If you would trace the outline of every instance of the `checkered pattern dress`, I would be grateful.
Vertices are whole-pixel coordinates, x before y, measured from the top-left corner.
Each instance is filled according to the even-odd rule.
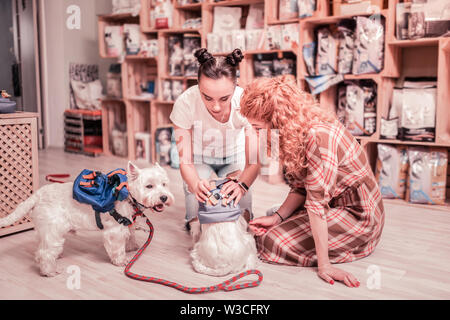
[[[340,263],[353,261],[367,256],[373,252],[380,239],[384,223],[384,207],[378,186],[363,149],[352,135],[339,123],[314,125],[309,132],[306,150],[306,158],[308,162],[305,179],[298,181],[288,180],[292,192],[297,192],[307,196],[304,206],[280,224],[270,229],[262,236],[256,238],[260,258],[265,262],[299,266],[317,266],[317,259],[313,237],[308,216],[308,212],[315,214],[327,220],[328,226],[328,249],[330,263]]]

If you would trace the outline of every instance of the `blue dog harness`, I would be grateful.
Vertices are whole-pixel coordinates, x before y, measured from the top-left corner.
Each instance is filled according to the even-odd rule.
[[[200,202],[199,201],[199,206],[198,219],[201,224],[206,224],[224,222],[237,220],[241,214],[241,209],[238,203],[234,208],[234,200],[225,206],[222,203],[223,198],[220,195],[220,191],[224,184],[230,181],[228,178],[224,180],[220,180],[215,182],[216,188],[210,191],[212,195],[217,201],[217,205],[210,205]]]

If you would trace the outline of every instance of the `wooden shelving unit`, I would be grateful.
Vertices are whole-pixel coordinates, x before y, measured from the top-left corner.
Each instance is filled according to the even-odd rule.
[[[174,14],[171,28],[157,30],[150,25],[150,11],[154,6],[151,0],[141,0],[141,12],[137,18],[128,14],[117,15],[105,15],[99,17],[99,39],[103,39],[104,26],[110,24],[139,23],[143,37],[150,39],[158,39],[159,47],[159,55],[157,59],[144,58],[137,56],[127,56],[123,63],[122,72],[124,99],[117,101],[103,101],[103,107],[106,121],[111,122],[114,112],[119,110],[127,125],[129,159],[134,159],[134,133],[143,130],[152,134],[152,139],[157,128],[170,125],[169,117],[174,101],[163,101],[159,95],[151,99],[137,97],[133,83],[137,77],[157,79],[157,92],[162,93],[161,82],[165,79],[183,81],[184,88],[196,83],[196,77],[173,77],[168,74],[168,53],[167,38],[172,35],[188,33],[200,34],[202,47],[207,47],[207,34],[212,32],[215,6],[239,6],[243,8],[243,22],[248,8],[252,4],[264,4],[264,30],[270,26],[299,23],[299,47],[294,50],[253,50],[244,52],[245,58],[240,65],[239,86],[245,86],[254,79],[253,61],[258,54],[272,54],[280,58],[287,52],[295,54],[297,68],[296,72],[298,85],[303,89],[308,88],[305,78],[307,73],[302,54],[302,46],[315,38],[315,29],[319,26],[337,24],[340,20],[352,18],[356,15],[334,15],[338,3],[326,0],[317,0],[316,10],[311,18],[280,20],[278,14],[278,0],[233,0],[217,2],[211,0],[179,6],[177,0],[173,0]],[[415,40],[397,40],[395,36],[395,27],[396,5],[400,0],[370,0],[374,4],[381,4],[379,12],[385,21],[384,69],[378,74],[351,75],[344,75],[344,80],[356,80],[369,79],[377,83],[377,109],[376,132],[371,136],[355,137],[365,148],[373,165],[376,159],[376,143],[382,143],[444,147],[450,149],[450,72],[450,38],[427,38]],[[388,114],[395,82],[398,77],[411,76],[436,76],[438,80],[438,90],[436,117],[436,142],[422,142],[391,140],[381,140],[380,135],[381,118]],[[317,98],[322,107],[336,111],[337,87],[336,84],[320,94]],[[182,29],[183,24],[188,18],[201,17],[203,25],[198,29]],[[99,41],[100,56],[107,58],[103,41]],[[156,155],[153,142],[153,161]],[[215,53],[216,57],[229,53]],[[368,16],[373,12],[357,14]],[[104,142],[105,149],[110,144]],[[450,198],[450,188],[447,196]],[[405,203],[402,199],[399,203]]]

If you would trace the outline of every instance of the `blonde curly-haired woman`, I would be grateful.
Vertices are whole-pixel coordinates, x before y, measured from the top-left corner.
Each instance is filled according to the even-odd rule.
[[[350,287],[357,287],[361,284],[353,275],[334,266],[333,264],[353,261],[367,256],[373,252],[380,239],[384,223],[384,208],[379,189],[363,148],[342,124],[337,120],[335,115],[320,108],[311,95],[300,90],[290,78],[284,76],[270,79],[264,78],[256,80],[246,88],[241,98],[241,113],[246,117],[257,132],[262,129],[279,129],[279,157],[285,171],[285,177],[292,189],[283,203],[272,215],[257,218],[250,222],[250,228],[256,237],[260,258],[265,262],[308,267],[318,266],[318,276],[331,284],[340,280]]]

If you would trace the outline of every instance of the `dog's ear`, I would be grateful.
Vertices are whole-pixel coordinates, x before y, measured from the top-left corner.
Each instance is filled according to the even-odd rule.
[[[130,161],[128,163],[128,168],[127,172],[130,179],[133,180],[134,180],[139,176],[140,170],[137,166]]]

